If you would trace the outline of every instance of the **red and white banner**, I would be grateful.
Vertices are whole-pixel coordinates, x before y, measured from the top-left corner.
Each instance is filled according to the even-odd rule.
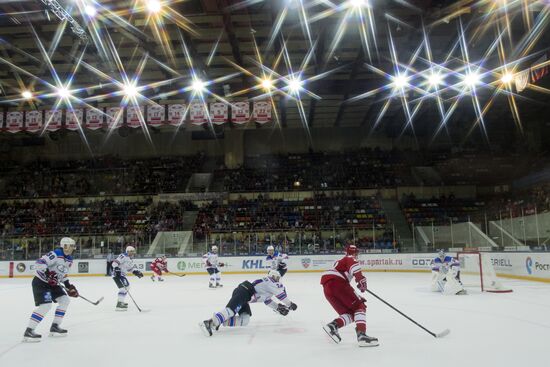
[[[21,131],[23,128],[23,112],[21,111],[11,111],[7,113],[6,124],[6,128],[9,132],[14,133]]]
[[[144,121],[145,115],[144,106],[129,106],[131,107],[127,107],[127,124],[129,127],[136,128],[142,126],[142,123],[144,126]]]
[[[82,125],[83,121],[83,109],[74,109],[72,110],[67,110],[66,113],[66,128],[69,130],[79,130]]]
[[[56,109],[58,110],[47,110],[45,113],[45,120],[46,130],[50,131],[54,131],[58,130],[63,127],[62,126],[62,110]]]
[[[228,120],[228,105],[224,103],[220,102],[215,102],[210,104],[210,115],[211,121],[212,123],[220,125],[227,122]]]
[[[173,104],[168,106],[168,122],[170,125],[179,126],[183,124],[184,124],[186,116],[186,105],[182,104]]]
[[[243,124],[248,122],[250,118],[250,106],[248,101],[242,101],[240,102],[236,102],[232,105],[232,109],[231,113],[232,117],[232,122],[238,124]]]
[[[43,125],[43,111],[31,110],[33,111],[27,111],[25,114],[26,126],[26,130],[30,132],[36,132],[41,130]]]
[[[86,109],[86,125],[85,123],[86,128],[93,130],[96,130],[102,128],[103,120],[103,115],[101,111],[97,109]]]
[[[271,119],[271,103],[267,101],[254,101],[253,114],[253,118],[255,122],[260,123],[266,123],[270,121]]]
[[[159,126],[163,124],[166,119],[166,109],[164,105],[163,105],[153,104],[155,105],[147,106],[147,124],[151,126]]]
[[[190,122],[195,125],[201,125],[207,122],[208,120],[207,110],[206,109],[204,103],[200,102],[194,102],[190,104]]]
[[[123,122],[123,114],[124,110],[120,107],[109,107],[106,109],[107,119],[107,124],[109,129],[112,129],[117,128],[121,126]]]

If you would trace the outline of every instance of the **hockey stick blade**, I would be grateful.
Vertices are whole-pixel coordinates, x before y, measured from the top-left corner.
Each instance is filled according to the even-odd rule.
[[[445,330],[439,333],[436,333],[435,336],[437,338],[442,338],[450,334],[450,330],[449,329],[445,329]]]
[[[90,302],[94,305],[96,305],[96,306],[104,300],[104,297],[102,297],[95,302]]]

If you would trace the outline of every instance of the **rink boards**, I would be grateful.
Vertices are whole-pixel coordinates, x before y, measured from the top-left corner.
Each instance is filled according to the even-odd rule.
[[[550,253],[518,252],[495,252],[490,254],[491,260],[498,275],[503,277],[546,282],[550,282]],[[404,254],[362,254],[359,259],[364,271],[383,272],[428,272],[430,263],[434,255],[423,253],[406,253]],[[329,269],[335,261],[343,255],[291,255],[288,262],[289,272],[319,272]],[[266,271],[267,263],[263,256],[246,256],[244,257],[221,257],[220,259],[225,265],[221,270],[226,274],[255,273],[262,273]],[[34,273],[34,261],[1,261],[0,266],[0,278],[31,277]],[[173,272],[179,274],[205,274],[201,257],[188,257],[186,258],[168,258],[168,268]],[[104,276],[106,271],[106,261],[102,259],[86,259],[82,260],[75,260],[71,272],[72,276]],[[144,272],[150,271],[151,258],[134,259],[138,269]]]

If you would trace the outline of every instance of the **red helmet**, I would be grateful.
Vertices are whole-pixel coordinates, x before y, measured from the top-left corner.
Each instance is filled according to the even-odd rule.
[[[355,245],[351,244],[346,247],[346,255],[349,256],[357,257],[359,253],[358,249]]]

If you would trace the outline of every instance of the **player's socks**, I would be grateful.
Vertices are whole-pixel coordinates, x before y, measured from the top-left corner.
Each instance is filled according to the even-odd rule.
[[[50,331],[50,336],[67,336],[67,331],[66,329],[62,329],[57,323],[53,323],[51,326]]]
[[[41,340],[41,335],[35,333],[33,329],[29,327],[25,330],[23,342],[24,341],[27,342],[40,342]]]

